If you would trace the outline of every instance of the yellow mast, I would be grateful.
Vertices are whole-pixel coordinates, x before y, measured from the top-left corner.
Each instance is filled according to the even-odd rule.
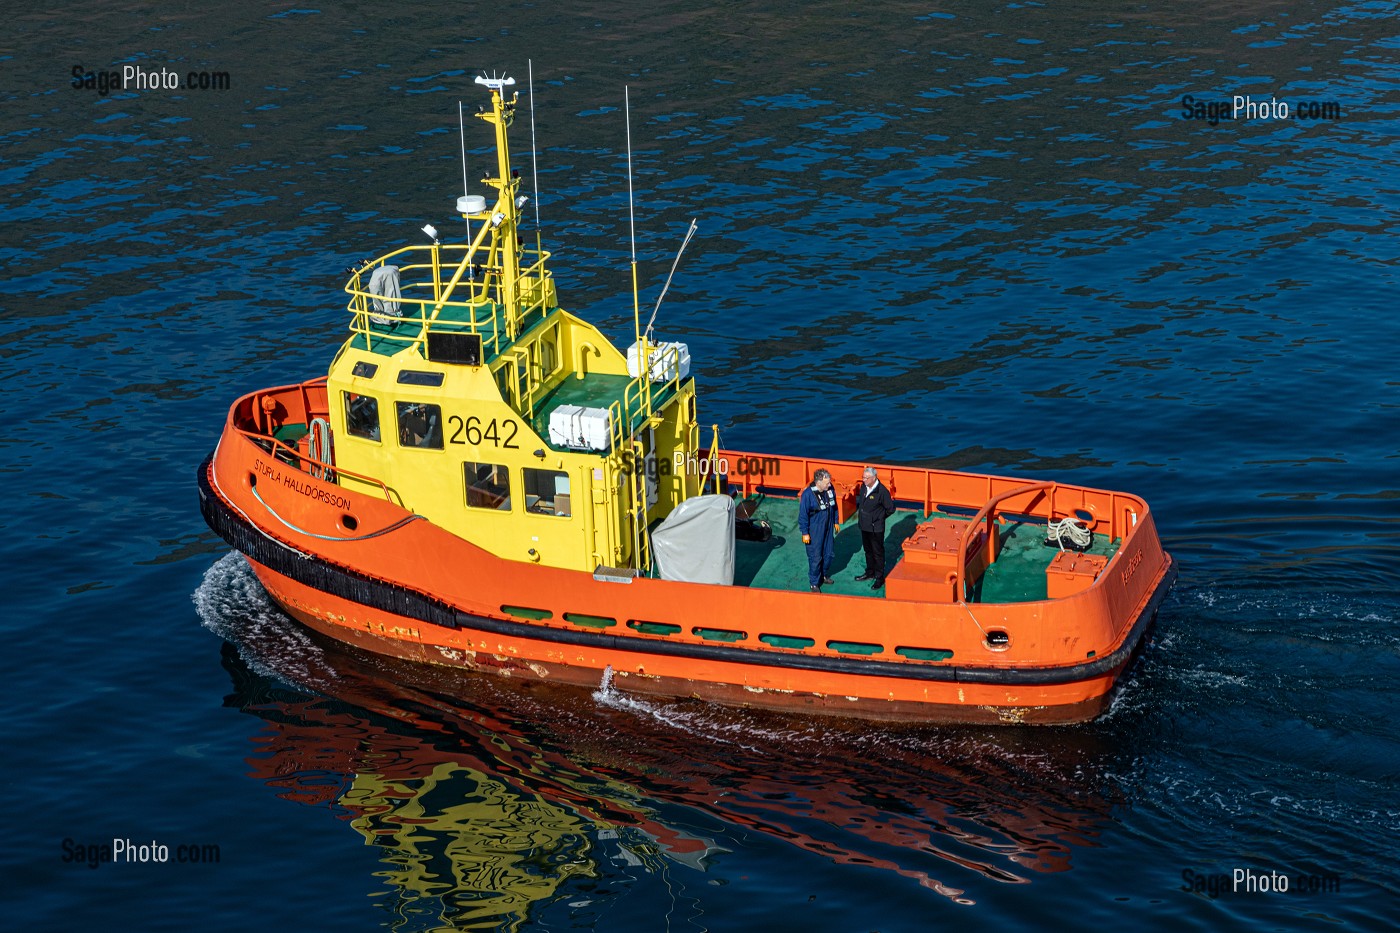
[[[518,194],[520,179],[513,177],[510,161],[507,131],[514,119],[518,92],[513,92],[509,101],[504,98],[504,87],[514,86],[515,80],[509,77],[489,78],[478,76],[474,82],[490,89],[492,106],[490,111],[479,112],[476,116],[495,127],[497,158],[497,177],[484,179],[485,183],[497,189],[499,197],[488,223],[492,232],[492,254],[498,254],[500,265],[500,300],[506,311],[507,335],[513,341],[518,335],[520,304],[518,290],[519,265],[518,242]],[[492,255],[491,260],[497,260],[497,255]]]

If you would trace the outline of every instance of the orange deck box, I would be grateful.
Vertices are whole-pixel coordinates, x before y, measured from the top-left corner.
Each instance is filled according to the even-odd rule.
[[[1089,587],[1103,570],[1109,560],[1106,556],[1062,550],[1051,562],[1047,570],[1047,597],[1051,599],[1059,598],[1077,593]]]
[[[935,518],[918,526],[914,533],[902,543],[903,558],[886,578],[886,596],[891,599],[922,600],[950,603],[958,599],[958,588],[953,578],[956,572],[958,549],[967,530],[971,527],[968,522],[942,518]],[[974,554],[970,555],[968,573],[975,578],[986,565],[980,550],[974,548]]]

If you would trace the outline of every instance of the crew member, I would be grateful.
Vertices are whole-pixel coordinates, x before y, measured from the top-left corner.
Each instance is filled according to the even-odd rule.
[[[865,572],[854,579],[858,581],[873,580],[872,589],[879,589],[884,585],[885,569],[885,544],[886,520],[896,511],[890,492],[879,482],[876,468],[867,466],[863,473],[863,485],[857,490],[856,499],[858,520],[866,562]]]
[[[811,591],[819,592],[822,584],[830,584],[834,582],[829,573],[834,562],[834,536],[836,532],[837,520],[836,500],[829,471],[819,468],[814,474],[812,484],[803,490],[799,502],[798,526],[806,549],[809,565],[809,582]]]

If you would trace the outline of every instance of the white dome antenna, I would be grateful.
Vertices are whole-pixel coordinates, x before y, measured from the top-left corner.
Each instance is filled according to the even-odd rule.
[[[489,78],[483,75],[475,77],[475,83],[486,87],[500,94],[504,87],[515,85],[515,79],[510,77],[503,76],[496,76],[494,75]]]

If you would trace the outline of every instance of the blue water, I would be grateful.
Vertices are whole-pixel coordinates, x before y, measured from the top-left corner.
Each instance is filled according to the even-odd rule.
[[[1129,924],[1135,928],[1385,929],[1400,919],[1400,631],[1400,379],[1396,379],[1400,49],[1395,3],[1262,3],[1109,10],[1097,3],[690,5],[644,4],[282,8],[265,4],[24,6],[8,14],[0,150],[5,490],[4,734],[13,822],[3,850],[7,928],[48,930],[447,929],[906,930]],[[622,87],[630,84],[642,305],[649,310],[691,216],[701,225],[657,321],[660,336],[689,343],[702,385],[701,411],[735,448],[966,468],[1130,490],[1147,497],[1182,573],[1145,653],[1106,717],[1086,727],[1026,730],[871,726],[444,675],[361,656],[314,638],[280,614],[199,517],[192,476],[237,395],[323,373],[343,330],[342,268],[420,238],[424,221],[450,232],[460,183],[456,101],[475,109],[474,73],[501,68],[523,80],[534,59],[540,219],[565,304],[623,340],[631,332]],[[72,66],[229,73],[228,91],[96,91],[70,87]],[[1234,96],[1340,105],[1335,119],[1206,122],[1183,117],[1183,96],[1214,102]],[[1236,869],[1321,877],[1325,891],[1215,895],[1182,889]],[[168,846],[171,861],[88,866],[64,855],[115,839]],[[472,177],[487,166],[487,137],[468,126]],[[522,118],[516,158],[533,189]],[[177,863],[182,844],[218,862]]]

